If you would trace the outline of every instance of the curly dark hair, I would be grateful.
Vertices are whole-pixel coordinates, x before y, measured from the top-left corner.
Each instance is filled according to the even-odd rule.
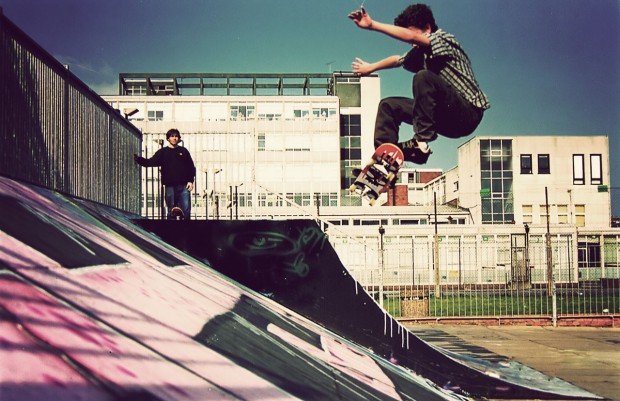
[[[428,23],[431,28],[431,32],[435,32],[438,28],[435,21],[433,14],[429,6],[422,4],[413,4],[404,9],[394,20],[394,25],[407,28],[407,27],[412,26],[422,29],[424,29]]]

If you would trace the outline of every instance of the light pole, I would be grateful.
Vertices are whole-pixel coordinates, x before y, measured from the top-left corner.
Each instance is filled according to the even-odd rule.
[[[206,168],[204,172],[205,174],[205,183],[204,196],[203,196],[205,204],[205,220],[208,220],[208,203],[209,199],[208,194],[208,171]]]
[[[526,223],[524,224],[525,236],[525,270],[523,279],[528,281],[527,282],[528,287],[531,281],[530,267],[529,252],[529,235],[530,229],[529,225]]]
[[[235,205],[235,219],[238,220],[238,188],[244,185],[242,183],[238,185],[235,185],[235,195],[234,193],[235,199],[234,197]]]
[[[159,191],[160,191],[159,195],[160,201],[160,217],[162,220],[165,219],[165,200],[164,202],[165,196],[165,189],[163,184],[161,180],[161,167],[158,167],[158,171]],[[162,139],[153,140],[160,146],[161,150],[164,146],[164,140]]]
[[[383,294],[384,280],[384,238],[385,230],[382,224],[379,228],[380,243],[379,258],[380,275],[379,292],[379,303],[382,309],[384,308]]]
[[[218,221],[219,219],[219,197],[216,190],[216,177],[214,177],[222,171],[221,167],[216,169],[214,170],[213,175],[213,193],[215,197],[215,217]]]

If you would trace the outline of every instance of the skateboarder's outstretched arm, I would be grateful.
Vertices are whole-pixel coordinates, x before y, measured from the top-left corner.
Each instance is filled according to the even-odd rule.
[[[348,17],[358,26],[363,29],[377,31],[404,42],[410,43],[415,48],[430,45],[430,40],[420,29],[410,29],[399,26],[379,22],[373,20],[364,8],[350,13]],[[399,55],[393,55],[373,63],[369,63],[357,57],[352,64],[352,70],[359,75],[364,76],[380,70],[400,67],[403,63],[403,56]]]
[[[380,70],[400,67],[402,63],[401,62],[402,57],[399,55],[394,55],[373,63],[369,63],[357,57],[352,63],[352,71],[358,74],[358,75],[365,76]]]
[[[357,26],[363,29],[376,31],[396,39],[413,45],[426,46],[430,46],[430,40],[421,29],[413,29],[375,21],[369,15],[363,7],[362,9],[351,12],[348,16]]]

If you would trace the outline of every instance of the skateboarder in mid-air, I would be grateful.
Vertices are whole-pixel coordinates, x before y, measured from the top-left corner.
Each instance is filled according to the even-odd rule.
[[[411,44],[412,49],[403,56],[395,55],[370,64],[357,57],[352,64],[353,71],[359,75],[364,76],[383,69],[402,67],[415,74],[413,78],[413,99],[401,97],[389,97],[382,100],[379,105],[375,125],[375,148],[384,143],[395,143],[402,149],[406,160],[418,164],[425,164],[432,152],[428,143],[436,139],[438,134],[451,138],[457,138],[469,135],[474,131],[481,121],[484,111],[490,107],[488,99],[478,86],[468,57],[454,36],[438,28],[430,8],[423,4],[415,4],[406,8],[394,21],[394,25],[373,21],[364,8],[350,13],[348,17],[360,28],[380,32],[395,39]],[[413,125],[414,139],[398,143],[398,131],[402,122]]]
[[[180,208],[183,214],[183,218],[189,220],[190,216],[190,193],[193,189],[193,184],[195,177],[196,169],[189,151],[184,147],[178,145],[181,138],[179,130],[172,128],[166,134],[166,138],[169,143],[168,146],[160,148],[151,158],[147,159],[134,154],[134,160],[140,165],[144,167],[153,167],[157,166],[161,167],[161,177],[162,183],[165,187],[165,201],[167,209],[167,219],[174,219],[173,209],[177,210]]]

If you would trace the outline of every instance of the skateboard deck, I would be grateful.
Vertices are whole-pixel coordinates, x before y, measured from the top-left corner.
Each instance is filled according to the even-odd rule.
[[[175,206],[175,207],[172,208],[170,214],[173,219],[180,220],[184,219],[184,214],[181,208]]]
[[[374,205],[378,197],[392,186],[396,179],[398,171],[404,162],[404,156],[402,150],[394,144],[387,143],[379,146],[375,151],[370,161],[362,168],[354,182],[348,190],[352,193],[357,193],[366,198],[372,206]]]

